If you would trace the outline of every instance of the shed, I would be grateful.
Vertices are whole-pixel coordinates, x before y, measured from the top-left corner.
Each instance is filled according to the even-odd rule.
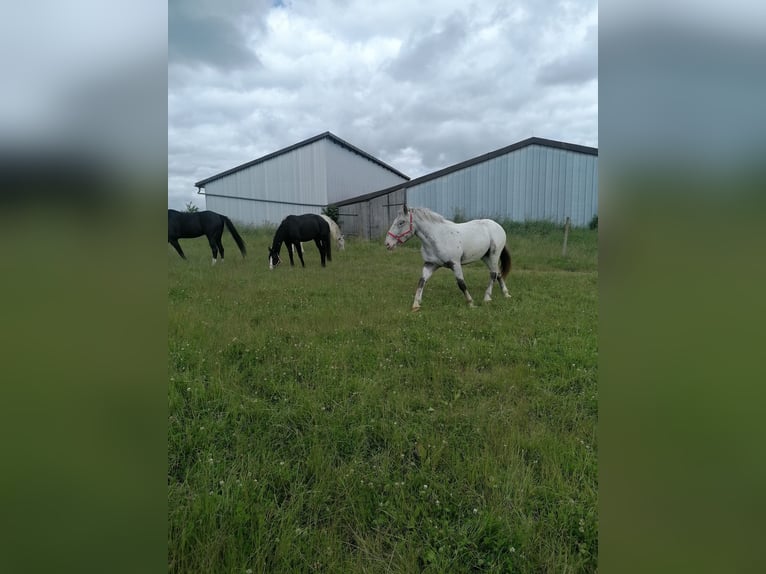
[[[328,131],[280,150],[199,181],[195,185],[206,198],[206,208],[226,215],[237,222],[255,226],[279,224],[288,214],[321,213],[322,208],[354,196],[409,181],[406,175]]]
[[[339,209],[341,227],[347,235],[356,235],[369,239],[376,239],[384,235],[401,204],[405,202],[414,207],[426,207],[451,219],[467,220],[486,217],[498,220],[524,221],[543,220],[563,223],[569,216],[573,225],[586,226],[597,212],[598,200],[598,150],[595,148],[534,137],[516,143],[408,181],[336,203]]]

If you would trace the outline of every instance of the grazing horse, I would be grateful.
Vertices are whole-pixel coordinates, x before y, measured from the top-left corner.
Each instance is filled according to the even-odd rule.
[[[329,225],[332,239],[337,242],[338,250],[345,250],[345,238],[339,226],[333,219],[323,214],[319,216],[321,216]]]
[[[216,264],[219,251],[221,261],[224,261],[224,248],[221,241],[224,225],[228,228],[244,258],[246,251],[246,247],[241,237],[228,217],[211,211],[202,211],[189,213],[168,209],[168,241],[175,249],[182,259],[187,259],[178,241],[179,238],[196,238],[203,235],[207,236],[212,252],[212,263]]]
[[[421,253],[424,263],[411,311],[419,311],[424,287],[432,274],[441,266],[452,270],[469,306],[473,306],[473,300],[467,290],[461,266],[481,259],[490,270],[490,280],[484,296],[484,302],[491,301],[493,282],[497,280],[506,298],[510,296],[504,280],[511,269],[511,256],[506,244],[506,232],[497,222],[487,219],[474,220],[463,223],[455,223],[446,219],[442,216],[425,208],[407,208],[406,204],[394,220],[386,236],[385,245],[390,251],[416,234],[422,241]]]
[[[337,223],[333,219],[328,216],[321,214],[320,216],[328,223],[330,227],[330,231],[332,240],[336,242],[338,249],[342,251],[345,250],[345,239]]]
[[[293,253],[293,248],[297,251],[301,264],[305,267],[301,242],[314,240],[320,253],[322,267],[324,267],[326,260],[331,261],[330,225],[319,215],[315,214],[306,214],[302,215],[289,215],[282,221],[275,234],[269,252],[269,269],[272,269],[281,263],[280,252],[282,244],[286,243],[291,265],[294,266]]]

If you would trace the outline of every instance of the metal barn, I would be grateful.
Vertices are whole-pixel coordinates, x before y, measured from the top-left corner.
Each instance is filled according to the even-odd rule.
[[[206,198],[206,208],[226,215],[235,221],[254,226],[279,224],[288,214],[321,213],[322,208],[356,195],[408,181],[409,177],[328,131],[288,147],[199,181],[195,185]]]
[[[385,234],[399,207],[405,200],[414,207],[427,207],[450,219],[461,218],[466,220],[484,217],[517,221],[545,220],[563,223],[569,216],[574,226],[586,226],[597,212],[598,200],[598,149],[533,137],[511,145],[414,179],[354,198],[338,202],[341,227],[347,235],[356,235],[369,239],[377,239]]]

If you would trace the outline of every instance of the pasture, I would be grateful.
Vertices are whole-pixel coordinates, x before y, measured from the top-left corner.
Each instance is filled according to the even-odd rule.
[[[480,302],[489,275],[481,261],[464,268],[465,280],[478,305],[468,309],[450,271],[439,269],[427,284],[420,313],[409,311],[422,266],[417,238],[389,253],[380,242],[348,241],[344,252],[333,249],[333,260],[322,269],[315,245],[306,246],[306,269],[285,263],[269,272],[267,258],[273,230],[239,229],[247,245],[248,258],[242,260],[229,233],[223,234],[227,261],[212,267],[206,239],[184,240],[185,262],[168,246],[169,289],[168,568],[170,572],[284,573],[307,572],[592,572],[597,570],[598,538],[597,489],[597,231],[572,229],[566,259],[561,257],[562,230],[546,224],[506,225],[514,265],[507,283],[513,298],[505,300],[497,288],[492,303]]]

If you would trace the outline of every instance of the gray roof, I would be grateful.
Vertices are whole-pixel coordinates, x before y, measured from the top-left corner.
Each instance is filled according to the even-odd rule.
[[[460,170],[495,158],[531,145],[536,145],[598,156],[598,148],[589,147],[536,137],[531,137],[510,145],[464,161],[408,181],[404,182],[379,190],[335,203],[336,206],[344,206],[368,200],[429,181]]]
[[[208,183],[252,166],[266,161],[278,156],[326,138],[334,143],[375,163],[403,178],[409,180],[409,177],[387,164],[342,139],[328,131],[274,152],[201,180],[195,183],[195,187],[202,188]]]

